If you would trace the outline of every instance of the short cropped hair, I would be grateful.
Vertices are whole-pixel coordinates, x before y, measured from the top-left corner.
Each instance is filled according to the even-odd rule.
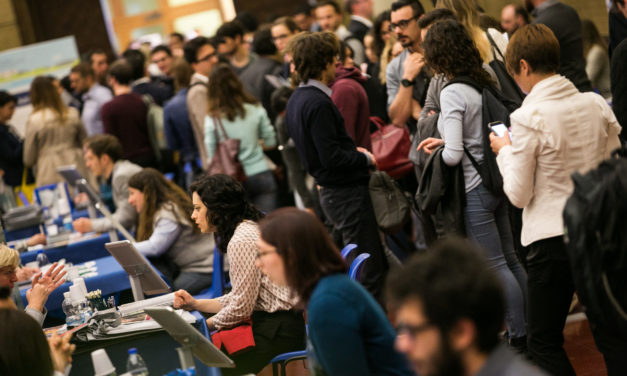
[[[0,268],[10,267],[17,268],[20,262],[19,253],[15,250],[10,248],[4,244],[0,244]]]
[[[293,55],[293,62],[300,81],[306,82],[310,79],[319,79],[322,73],[326,68],[328,64],[334,62],[340,51],[340,44],[335,34],[328,32],[321,32],[315,33],[307,32],[303,32],[291,39],[286,50]]]
[[[133,49],[128,49],[122,53],[122,57],[129,63],[132,68],[132,79],[137,80],[145,76],[145,65],[146,59],[144,55],[141,51]]]
[[[114,163],[115,162],[121,159],[123,155],[123,150],[122,146],[120,142],[115,136],[108,134],[100,134],[89,137],[85,140],[84,144],[86,149],[92,150],[90,151],[99,158],[103,155],[108,155]]]
[[[419,0],[399,0],[392,3],[391,7],[391,11],[394,12],[402,8],[407,6],[411,6],[413,13],[413,17],[419,17],[426,13],[425,12],[424,8]]]
[[[291,17],[281,17],[277,19],[272,23],[272,27],[280,25],[284,25],[291,33],[296,33],[300,31],[300,30],[297,25]]]
[[[92,63],[92,59],[93,55],[107,55],[106,51],[100,48],[95,48],[90,50],[84,55],[83,56],[82,60],[87,62]]]
[[[234,20],[223,24],[219,27],[216,33],[216,36],[221,39],[226,37],[233,38],[233,39],[237,36],[243,37],[245,30],[242,24],[238,21]]]
[[[426,13],[423,17],[418,20],[418,26],[422,29],[426,28],[437,22],[449,19],[452,20],[456,20],[455,14],[450,10],[446,8],[439,8]]]
[[[505,313],[505,300],[499,279],[488,267],[477,248],[467,240],[459,239],[449,239],[440,242],[426,253],[414,256],[399,272],[389,274],[386,289],[387,297],[392,306],[397,308],[407,303],[419,302],[427,321],[439,329],[444,337],[460,320],[467,319],[473,322],[477,330],[476,344],[481,351],[489,352],[499,344],[499,333],[503,325]]]
[[[505,58],[507,70],[512,74],[520,74],[520,62],[523,58],[528,64],[533,72],[543,74],[548,74],[557,72],[560,64],[560,48],[559,43],[552,31],[546,26],[541,24],[525,25],[518,29],[511,38],[508,44]]]
[[[84,78],[89,76],[90,77],[95,77],[95,74],[93,69],[90,63],[84,61],[77,64],[71,68],[71,73],[77,73],[82,77]]]
[[[120,85],[129,85],[133,80],[133,68],[126,59],[120,59],[115,62],[109,67],[109,75],[115,79]]]
[[[172,52],[171,50],[168,46],[164,45],[158,45],[151,50],[151,55],[153,55],[158,52],[165,52],[168,56],[172,57]]]
[[[8,103],[13,102],[15,105],[18,102],[17,97],[13,96],[8,92],[3,90],[1,91],[0,92],[0,107],[4,106]]]
[[[268,28],[263,28],[256,31],[253,38],[252,50],[259,55],[263,56],[267,56],[276,54],[277,52],[276,46],[273,41],[270,29]]]
[[[331,6],[333,7],[336,14],[342,14],[342,12],[341,8],[338,4],[338,3],[332,0],[326,0],[318,2],[315,8],[316,9],[326,6]]]
[[[527,25],[530,23],[530,19],[529,14],[523,5],[519,4],[512,4],[514,7],[516,17],[517,16],[521,16]]]

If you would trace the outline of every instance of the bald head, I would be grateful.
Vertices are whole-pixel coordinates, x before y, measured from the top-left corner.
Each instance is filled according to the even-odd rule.
[[[517,29],[528,24],[529,24],[529,17],[527,12],[522,5],[507,4],[502,10],[501,15],[501,26],[508,34],[511,37]]]

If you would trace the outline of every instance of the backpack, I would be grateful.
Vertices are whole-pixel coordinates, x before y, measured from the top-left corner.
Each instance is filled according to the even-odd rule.
[[[163,108],[157,104],[150,95],[143,95],[142,97],[147,109],[147,124],[149,140],[157,161],[161,161],[163,158],[162,151],[168,149],[164,129],[164,121]]]
[[[390,177],[385,171],[374,171],[370,177],[369,186],[369,192],[378,226],[385,232],[391,234],[400,231],[409,218],[411,208],[409,199],[400,188],[397,182]]]
[[[627,191],[627,145],[611,153],[613,157],[601,163],[598,168],[590,171],[584,175],[577,173],[573,174],[574,191],[566,203],[563,214],[566,231],[565,239],[574,282],[579,297],[585,307],[591,322],[603,322],[607,327],[614,328],[623,336],[627,336],[627,260],[627,235],[625,222],[627,218],[627,201],[624,196]]]
[[[501,196],[504,194],[502,189],[503,181],[496,160],[496,156],[491,149],[489,136],[492,131],[489,126],[489,123],[499,121],[510,127],[510,120],[509,115],[521,105],[506,97],[497,89],[493,86],[484,87],[469,77],[463,76],[459,76],[454,78],[443,87],[456,83],[461,83],[472,87],[482,95],[482,137],[483,161],[479,164],[465,146],[464,151],[479,174],[482,180],[482,184],[494,195]]]
[[[504,56],[496,44],[489,32],[485,32],[486,35],[491,45],[491,49],[494,59],[488,64],[495,73],[501,87],[501,91],[503,95],[516,103],[520,106],[525,97],[525,96],[518,85],[508,72],[503,62],[505,60]],[[496,60],[497,52],[503,61],[497,59]]]

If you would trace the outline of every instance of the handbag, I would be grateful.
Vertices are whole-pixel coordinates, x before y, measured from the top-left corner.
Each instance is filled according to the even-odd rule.
[[[210,163],[207,171],[209,175],[220,174],[226,174],[241,182],[247,181],[247,177],[238,156],[239,152],[240,140],[228,137],[221,120],[219,116],[214,116],[214,131],[217,144],[216,150]],[[220,141],[218,127],[220,128],[225,140]]]
[[[378,169],[387,172],[392,178],[397,179],[403,177],[412,170],[413,165],[408,157],[411,144],[409,133],[406,127],[398,127],[392,124],[386,126],[381,118],[372,116],[370,119],[372,123],[376,125],[378,129],[371,134],[372,152],[376,159]]]
[[[250,319],[243,322],[239,325],[233,328],[220,330],[211,334],[211,340],[215,346],[221,349],[223,345],[228,355],[234,355],[251,349],[255,347],[255,343],[252,328],[252,322]]]

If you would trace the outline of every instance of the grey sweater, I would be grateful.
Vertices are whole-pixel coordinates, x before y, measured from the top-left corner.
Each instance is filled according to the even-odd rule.
[[[483,159],[482,136],[482,96],[478,91],[468,85],[455,83],[448,86],[443,89],[440,96],[441,112],[438,122],[438,130],[446,144],[442,155],[444,162],[450,166],[454,166],[462,162],[465,184],[465,191],[469,192],[481,183],[481,179],[477,171],[464,151],[465,146],[479,164]]]

